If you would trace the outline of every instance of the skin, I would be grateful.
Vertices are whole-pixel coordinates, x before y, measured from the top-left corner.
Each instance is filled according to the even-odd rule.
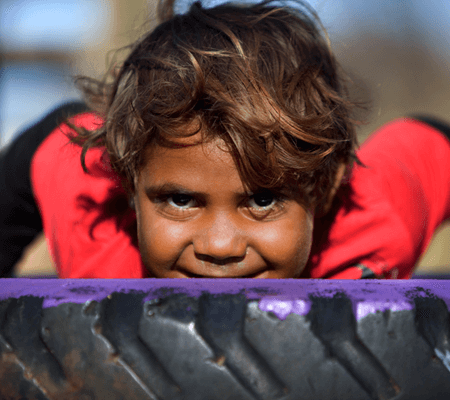
[[[193,277],[216,278],[292,278],[299,277],[306,265],[311,248],[314,214],[312,210],[305,209],[296,194],[284,194],[282,199],[273,193],[256,190],[250,193],[246,191],[230,154],[225,151],[223,143],[217,142],[200,143],[198,135],[180,140],[185,147],[171,148],[156,146],[146,151],[147,161],[136,181],[134,198],[136,209],[139,246],[143,262],[154,276],[160,278],[182,278]]]

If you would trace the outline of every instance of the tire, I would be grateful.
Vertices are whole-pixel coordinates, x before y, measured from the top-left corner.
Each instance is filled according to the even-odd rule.
[[[219,400],[373,399],[450,399],[450,352],[449,327],[450,281],[422,280],[400,281],[243,280],[155,280],[67,280],[1,279],[0,287],[0,399],[98,399]]]

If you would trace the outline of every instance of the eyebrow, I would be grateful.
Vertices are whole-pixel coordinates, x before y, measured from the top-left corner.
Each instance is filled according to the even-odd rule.
[[[166,182],[160,184],[150,185],[145,187],[145,193],[149,196],[153,196],[157,194],[169,194],[174,192],[192,195],[204,195],[204,193],[193,191],[187,188],[180,184]]]
[[[164,183],[146,186],[144,190],[149,199],[158,195],[166,195],[174,193],[179,193],[189,195],[195,197],[200,197],[207,198],[209,195],[206,193],[192,190],[180,184],[169,182],[164,182]],[[236,197],[244,198],[252,194],[251,193],[245,192],[235,192]]]

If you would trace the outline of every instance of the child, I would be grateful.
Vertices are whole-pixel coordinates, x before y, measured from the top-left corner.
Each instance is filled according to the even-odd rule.
[[[322,278],[408,278],[439,224],[450,216],[450,144],[444,134],[448,128],[430,120],[402,118],[382,128],[356,155],[356,138],[351,113],[354,105],[347,97],[345,86],[334,57],[313,13],[305,5],[286,9],[268,1],[256,5],[224,4],[208,9],[195,2],[184,15],[174,15],[172,1],[159,4],[160,25],[137,42],[112,83],[87,79],[81,81],[88,103],[93,111],[86,110],[35,142],[30,169],[31,189],[41,214],[44,229],[60,278],[183,278],[187,277]],[[22,226],[19,234],[30,236],[39,229],[39,220],[31,232]]]

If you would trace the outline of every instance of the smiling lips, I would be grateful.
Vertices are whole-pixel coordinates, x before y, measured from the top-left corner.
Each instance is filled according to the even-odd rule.
[[[268,272],[268,268],[264,266],[264,267],[258,269],[254,272],[247,274],[231,274],[227,273],[223,274],[214,274],[202,275],[191,272],[185,268],[181,267],[176,268],[176,270],[184,275],[189,278],[254,278],[263,277],[262,275]]]

